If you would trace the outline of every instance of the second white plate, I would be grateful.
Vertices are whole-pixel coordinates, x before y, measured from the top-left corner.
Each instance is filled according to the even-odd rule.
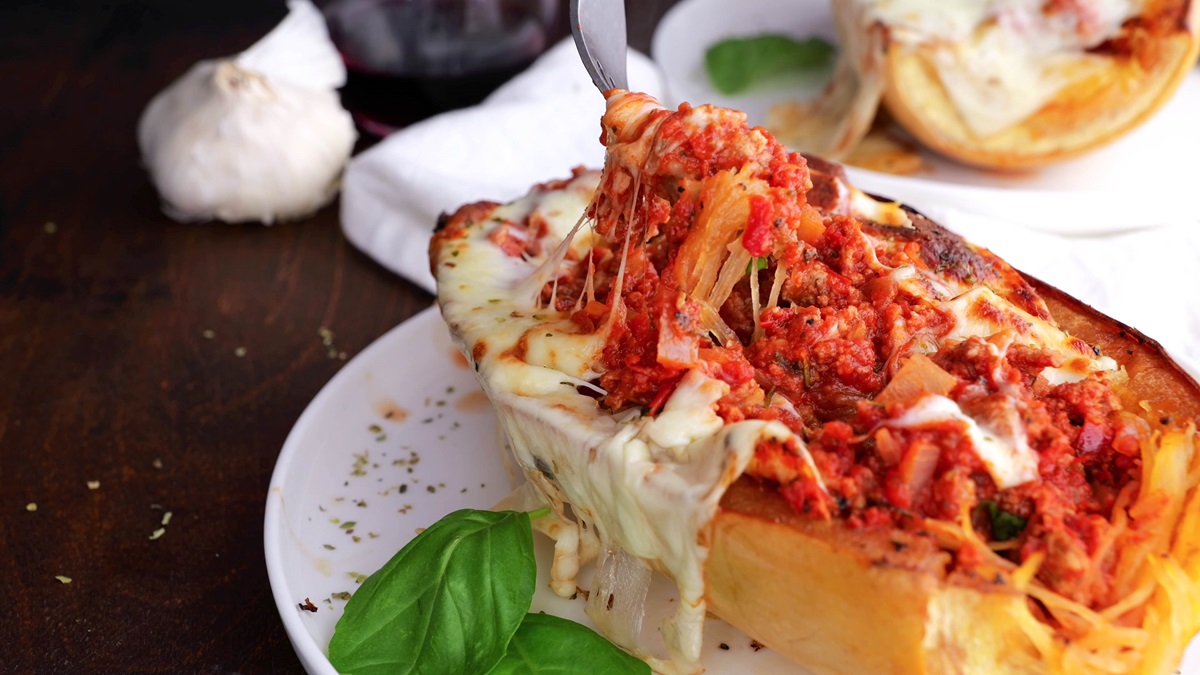
[[[922,152],[928,170],[918,176],[896,176],[851,168],[850,179],[861,189],[921,207],[936,205],[1019,222],[1026,227],[1072,235],[1104,233],[1183,222],[1200,222],[1200,207],[1193,194],[1196,188],[1195,158],[1200,156],[1200,71],[1193,69],[1173,99],[1149,121],[1117,141],[1077,159],[1030,172],[1006,174],[978,170],[954,163],[929,152]],[[734,97],[721,96],[713,89],[704,70],[705,49],[722,38],[778,32],[800,38],[816,35],[837,42],[827,0],[744,0],[733,10],[727,0],[682,0],[663,17],[653,37],[652,56],[664,71],[671,105],[713,103],[746,111],[752,124],[762,124],[771,105],[780,101],[805,99],[819,92],[822,82],[799,79],[777,79]]]

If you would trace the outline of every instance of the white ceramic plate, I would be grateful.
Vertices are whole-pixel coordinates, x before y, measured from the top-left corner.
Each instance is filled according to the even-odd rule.
[[[929,203],[1011,220],[1019,212],[1019,221],[1028,227],[1070,234],[1087,234],[1143,228],[1167,223],[1200,221],[1200,207],[1195,206],[1196,158],[1200,156],[1200,71],[1193,69],[1174,98],[1146,123],[1114,143],[1074,160],[1028,173],[1000,174],[964,167],[927,152],[922,155],[929,170],[918,176],[904,177],[851,168],[850,179],[863,190],[898,199],[919,208]],[[817,34],[836,42],[827,0],[745,0],[734,5],[726,0],[683,0],[665,15],[652,38],[652,57],[663,68],[669,92],[668,102],[713,103],[746,111],[752,123],[762,124],[772,103],[809,98],[819,91],[823,82],[792,77],[773,80],[735,97],[720,96],[710,85],[703,67],[704,49],[722,38],[775,32],[802,38]]]
[[[464,358],[458,354],[437,311],[430,309],[396,327],[354,358],[326,385],[300,417],[284,445],[271,480],[265,516],[265,554],[272,591],[289,638],[309,674],[336,675],[325,651],[346,601],[334,594],[354,593],[357,575],[368,575],[383,565],[421,528],[460,508],[488,508],[510,493],[515,484],[506,470],[493,412]],[[754,649],[749,638],[719,620],[707,621],[704,659],[710,673],[804,673],[767,649]],[[561,600],[547,588],[552,545],[538,534],[539,581],[532,608],[590,624],[583,612],[584,600]],[[652,636],[660,618],[671,612],[673,586],[662,579],[652,587],[644,635]],[[307,599],[318,609],[314,613],[299,608]]]
[[[274,598],[289,637],[306,670],[313,675],[337,675],[326,656],[326,649],[345,602],[334,594],[355,592],[357,575],[374,573],[422,527],[459,508],[487,508],[506,496],[515,485],[508,472],[491,408],[468,366],[451,343],[439,313],[431,308],[390,331],[349,362],[321,391],[297,421],[278,458],[267,499],[265,523],[265,556]],[[756,646],[743,633],[714,618],[706,623],[704,660],[710,674],[800,674],[807,672],[787,662],[770,650]],[[583,612],[583,600],[562,600],[547,588],[552,546],[545,537],[537,536],[539,578],[532,608],[592,625]],[[660,619],[672,610],[673,585],[658,578],[650,593],[643,637],[651,636]],[[1200,654],[1194,641],[1180,673],[1200,675]],[[299,606],[309,599],[318,611],[304,611]]]

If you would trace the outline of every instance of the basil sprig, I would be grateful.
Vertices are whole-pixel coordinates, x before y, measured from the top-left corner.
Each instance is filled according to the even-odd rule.
[[[506,654],[488,675],[573,675],[577,673],[650,673],[649,665],[617,648],[596,632],[578,623],[550,615],[530,613],[525,618],[509,645]]]
[[[713,85],[721,94],[734,94],[744,90],[757,81],[776,74],[788,72],[816,72],[826,69],[832,61],[837,48],[821,37],[810,37],[804,40],[796,40],[784,35],[768,34],[750,37],[730,38],[719,41],[707,49],[705,56],[706,70]]]
[[[341,671],[362,675],[415,672],[484,673],[499,660],[528,609],[534,589],[536,566],[532,550],[530,519],[526,513],[458,510],[419,534],[376,573],[372,574],[348,602],[328,648],[331,662]]]
[[[329,646],[329,660],[342,673],[357,675],[435,673],[650,673],[648,665],[624,653],[586,627],[564,620],[528,613],[535,586],[536,571],[530,514],[511,511],[495,512],[464,509],[450,514],[418,535],[364,583],[347,604]]]

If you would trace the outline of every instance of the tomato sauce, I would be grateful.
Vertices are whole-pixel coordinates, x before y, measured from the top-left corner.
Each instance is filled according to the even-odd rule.
[[[655,139],[656,160],[635,177],[608,174],[590,211],[603,241],[557,280],[556,297],[581,330],[596,330],[617,315],[599,366],[600,405],[613,412],[636,408],[657,415],[686,371],[695,368],[730,385],[730,393],[717,403],[717,413],[729,423],[747,419],[778,420],[796,432],[800,441],[761,443],[748,472],[775,484],[797,513],[820,519],[836,518],[855,528],[890,527],[926,534],[925,519],[971,524],[977,535],[1017,563],[1040,551],[1049,554],[1038,579],[1052,589],[1088,605],[1103,600],[1111,579],[1111,514],[1117,498],[1140,481],[1140,448],[1150,432],[1144,421],[1125,411],[1103,376],[1051,387],[1040,372],[1064,364],[1054,352],[1013,341],[1010,330],[988,338],[945,339],[956,319],[884,270],[906,267],[971,285],[1002,275],[993,256],[969,250],[947,233],[905,232],[900,240],[884,226],[809,205],[805,194],[814,186],[805,159],[727,119],[691,129],[683,122],[692,109],[686,105],[663,121]],[[951,380],[945,395],[983,429],[1036,452],[1036,479],[1001,488],[985,464],[966,425],[959,419],[928,420],[920,424],[896,425],[918,400],[875,401],[913,354],[926,354]],[[748,178],[729,189],[747,191],[744,220],[735,239],[714,242],[749,261],[719,306],[709,307],[678,280],[692,278],[697,259],[680,259],[705,210],[714,208],[713,178],[730,170]],[[495,244],[512,255],[529,254],[528,240],[503,225],[495,230]],[[1040,300],[1023,286],[1013,293],[1012,304],[1040,319],[1048,316]],[[1027,320],[1013,313],[983,317],[1014,330],[1028,328]],[[969,547],[955,557],[955,566],[969,568],[981,560]],[[825,180],[819,197],[830,204],[842,204]],[[619,298],[615,292],[622,262],[625,266]],[[595,298],[575,307],[590,287]]]

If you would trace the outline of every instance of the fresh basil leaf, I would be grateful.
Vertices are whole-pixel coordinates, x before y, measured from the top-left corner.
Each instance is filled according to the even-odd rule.
[[[550,615],[529,613],[513,637],[503,659],[490,671],[488,675],[574,675],[581,672],[596,675],[621,674],[650,674],[651,670],[646,663],[629,655],[594,631],[578,623]]]
[[[993,539],[997,541],[1008,541],[1020,535],[1027,525],[1027,519],[1002,510],[995,502],[987,501],[983,505],[991,521]]]
[[[769,34],[745,38],[729,38],[716,43],[706,50],[705,63],[709,77],[715,88],[722,94],[735,94],[748,88],[751,84],[768,76],[791,71],[811,72],[828,68],[837,49],[821,37],[812,37],[799,41],[784,35]]]
[[[505,650],[529,609],[534,590],[536,569],[529,515],[523,512],[460,510],[443,518],[418,535],[378,571],[369,577],[346,605],[329,646],[329,661],[342,673],[358,675],[413,673],[485,673],[503,657]]]

